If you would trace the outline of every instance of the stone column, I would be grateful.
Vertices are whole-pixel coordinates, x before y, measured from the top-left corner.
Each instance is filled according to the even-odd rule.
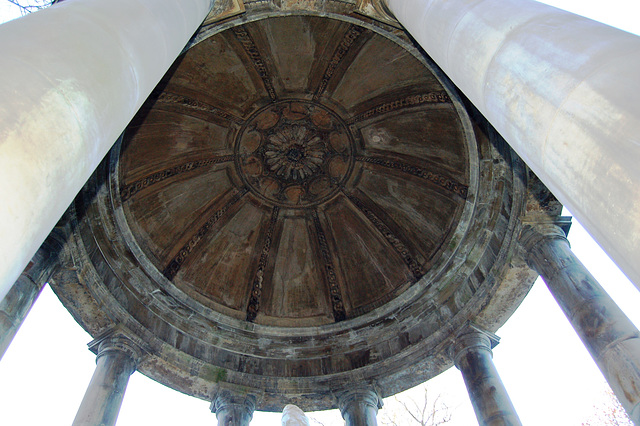
[[[568,208],[639,289],[640,287],[640,151],[637,144],[640,131],[640,103],[633,94],[640,91],[640,37],[532,0],[382,0],[400,22],[532,169],[564,206]]]
[[[0,211],[0,300],[4,297],[88,178],[205,18],[211,7],[213,0],[79,0],[61,2],[51,7],[0,25],[0,192],[2,199]]]
[[[455,365],[461,372],[475,412],[478,422],[480,426],[507,426],[522,425],[495,367],[492,358],[492,349],[500,340],[493,334],[483,331],[472,325],[468,325],[457,338],[452,348],[452,353]]]
[[[346,426],[377,426],[377,412],[383,405],[382,400],[373,386],[357,386],[344,392],[338,396],[338,405]]]
[[[249,426],[256,406],[257,397],[255,395],[226,386],[218,388],[214,396],[210,407],[212,412],[216,414],[217,421],[219,426]]]
[[[60,243],[52,236],[43,244],[8,293],[0,302],[0,360],[2,358],[44,286],[59,267],[58,254],[61,247]]]
[[[572,252],[563,232],[559,227],[551,224],[527,226],[523,232],[521,242],[526,253],[529,265],[540,274],[552,294],[584,344],[617,397],[635,424],[640,424],[640,332],[626,316]]]
[[[107,337],[95,340],[90,343],[90,349],[97,350],[96,369],[94,373],[73,423],[73,426],[110,426],[115,425],[124,396],[130,375],[135,371],[136,367],[142,356],[142,351],[139,346],[119,331],[117,331]]]

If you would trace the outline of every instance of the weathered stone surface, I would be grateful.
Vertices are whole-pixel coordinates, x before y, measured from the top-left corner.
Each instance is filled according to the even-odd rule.
[[[338,394],[337,399],[338,403],[338,407],[345,421],[346,426],[377,426],[377,413],[383,404],[382,400],[373,386],[361,385],[355,384],[347,390]]]
[[[70,212],[74,226],[64,260],[65,267],[53,288],[80,323],[94,335],[117,323],[146,343],[148,354],[137,366],[141,372],[180,391],[209,401],[219,385],[237,386],[259,395],[257,409],[278,411],[292,402],[307,410],[336,407],[334,392],[357,382],[376,383],[381,396],[389,396],[426,380],[452,365],[447,349],[467,320],[474,320],[490,331],[500,327],[523,298],[535,278],[518,255],[519,218],[525,209],[527,171],[501,138],[461,100],[446,79],[401,34],[383,24],[351,15],[354,3],[326,2],[245,3],[246,15],[202,28],[189,51],[176,63],[128,129],[120,143],[88,183]],[[317,155],[324,161],[311,167]]]
[[[130,375],[134,372],[143,354],[143,350],[122,332],[116,329],[90,343],[90,348],[97,354],[95,371],[73,423],[74,426],[89,426],[98,425],[111,426],[115,425],[124,396]]]
[[[540,273],[549,289],[601,371],[620,402],[636,425],[640,423],[640,332],[571,251],[562,229],[553,223],[526,226],[521,240],[528,254],[527,260],[532,267]]]
[[[498,343],[497,337],[485,332],[472,325],[468,325],[456,339],[451,349],[452,355],[456,366],[461,372],[473,407],[480,426],[521,426],[521,423],[495,367],[492,358],[492,347]]]

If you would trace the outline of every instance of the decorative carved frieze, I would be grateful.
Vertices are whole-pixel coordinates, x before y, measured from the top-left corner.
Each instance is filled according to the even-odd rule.
[[[346,319],[346,314],[343,299],[335,271],[335,269],[325,234],[321,224],[317,210],[312,210],[312,217],[324,267],[325,277],[329,286],[330,297],[334,318],[336,322]]]
[[[249,191],[245,188],[241,188],[240,190],[237,190],[230,200],[222,207],[215,212],[198,230],[180,250],[163,271],[163,275],[169,279],[173,279],[187,258],[202,239],[220,219],[224,216],[226,212],[244,196]]]
[[[248,305],[246,320],[251,322],[255,320],[260,307],[260,303],[262,294],[262,290],[264,282],[264,276],[273,242],[274,233],[278,220],[280,208],[276,206],[273,208],[267,231],[264,240],[256,273],[254,278]]]
[[[413,95],[393,101],[384,103],[362,113],[348,119],[346,124],[353,124],[376,116],[385,114],[392,111],[424,104],[434,104],[451,103],[451,100],[447,93],[443,91],[433,92],[417,95]]]
[[[143,189],[177,175],[210,165],[233,161],[234,157],[233,155],[228,155],[224,156],[218,156],[200,160],[192,161],[176,166],[159,171],[121,187],[120,192],[121,201],[124,202]]]
[[[345,34],[341,42],[336,49],[323,76],[319,86],[316,91],[313,97],[314,100],[318,100],[321,95],[323,94],[327,87],[329,82],[340,64],[349,50],[356,40],[365,30],[362,26],[351,25]]]
[[[244,27],[238,26],[231,29],[240,43],[242,44],[243,48],[253,63],[254,67],[258,73],[262,80],[266,90],[269,96],[273,101],[277,100],[277,95],[273,86],[271,76],[261,55],[253,39],[247,30]]]
[[[360,156],[356,156],[354,160],[369,163],[397,170],[422,178],[436,184],[445,189],[466,199],[468,190],[468,186],[458,182],[450,178],[418,166],[411,165],[400,161],[388,160],[380,157]]]

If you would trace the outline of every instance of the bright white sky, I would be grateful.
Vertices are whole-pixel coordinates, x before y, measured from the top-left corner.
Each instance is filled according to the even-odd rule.
[[[604,379],[543,283],[538,280],[520,308],[497,334],[503,339],[494,352],[494,360],[524,425],[579,426],[593,411],[592,407],[604,399],[605,384]],[[13,426],[30,425],[70,425],[95,367],[95,357],[85,348],[91,337],[82,330],[60,304],[50,289],[46,288],[0,364],[0,424]],[[162,425],[209,425],[215,423],[215,416],[209,412],[208,403],[178,393],[154,382],[138,373],[133,373],[118,421],[119,426]],[[574,251],[636,325],[640,325],[640,294],[575,221],[569,237]],[[636,0],[548,0],[544,2],[638,34],[640,30],[640,8]],[[452,408],[453,418],[452,426],[477,424],[458,370],[452,369],[427,383],[431,395],[442,394],[442,399]],[[252,424],[260,426],[280,426],[280,414],[256,413]],[[344,424],[336,409],[331,412],[312,414],[327,426]],[[16,15],[5,0],[0,0],[0,22]]]

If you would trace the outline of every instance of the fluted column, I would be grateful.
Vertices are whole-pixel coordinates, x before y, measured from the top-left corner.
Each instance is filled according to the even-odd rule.
[[[210,407],[212,412],[216,414],[217,421],[219,426],[248,426],[251,422],[256,405],[257,397],[253,394],[227,386],[225,387],[219,387],[214,396]]]
[[[526,253],[529,265],[540,274],[547,286],[594,360],[617,397],[635,424],[640,424],[640,332],[609,296],[573,253],[563,231],[553,224],[527,226],[523,232],[521,242]]]
[[[24,321],[44,286],[59,267],[58,254],[62,244],[52,236],[43,244],[8,293],[0,302],[0,360],[3,357],[11,342]]]
[[[452,348],[452,353],[455,365],[461,372],[473,407],[480,426],[509,426],[522,425],[495,367],[492,358],[492,348],[498,342],[498,338],[493,334],[483,331],[472,325],[468,325],[457,338]]]
[[[93,341],[90,345],[90,349],[97,349],[96,368],[73,423],[73,426],[110,426],[115,425],[124,396],[130,375],[134,372],[143,352],[139,346],[119,331],[117,331],[107,337]]]
[[[338,395],[338,405],[346,426],[377,426],[377,412],[383,405],[382,400],[373,386],[354,386],[354,387]]]
[[[7,293],[83,185],[208,14],[213,0],[67,0],[51,7],[0,25],[0,195],[0,300]]]
[[[640,103],[633,94],[640,92],[640,37],[562,10],[530,0],[383,0],[398,20],[498,131],[565,207],[569,209],[640,290],[640,150],[637,143],[640,130]]]

